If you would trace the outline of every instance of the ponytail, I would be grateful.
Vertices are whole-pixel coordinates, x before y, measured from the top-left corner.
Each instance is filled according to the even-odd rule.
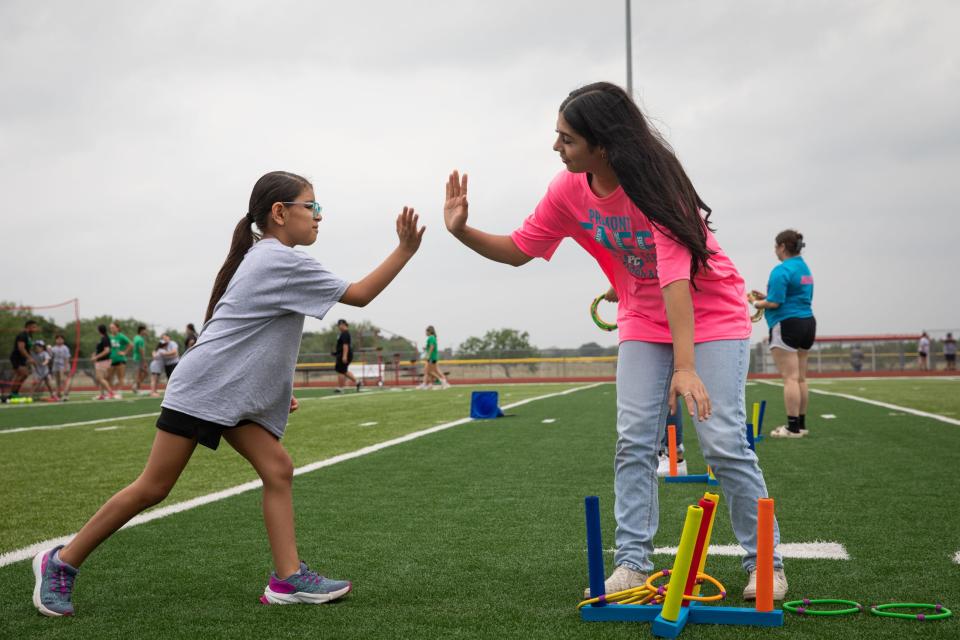
[[[226,290],[229,283],[243,259],[246,253],[260,237],[252,231],[250,218],[245,215],[237,224],[234,231],[228,255],[217,275],[215,280],[206,312],[204,322],[208,321],[213,314],[214,308]]]
[[[262,237],[261,232],[266,230],[271,209],[274,203],[294,201],[304,189],[312,186],[305,178],[289,172],[275,171],[264,175],[256,183],[251,194],[248,211],[235,227],[228,255],[217,275],[213,287],[205,316],[204,323],[210,320],[217,304],[222,297],[247,252]],[[261,233],[257,233],[252,230],[254,223]]]
[[[806,246],[801,233],[793,229],[788,229],[781,232],[776,236],[775,241],[776,245],[783,245],[786,251],[792,256],[800,255],[802,249]]]

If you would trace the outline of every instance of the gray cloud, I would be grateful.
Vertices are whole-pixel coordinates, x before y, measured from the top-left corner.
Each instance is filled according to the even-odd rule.
[[[346,277],[359,278],[392,248],[392,217],[404,203],[418,206],[429,226],[422,252],[380,300],[364,310],[341,310],[416,338],[432,323],[448,345],[498,325],[527,329],[539,346],[616,341],[592,327],[585,308],[606,283],[598,268],[574,243],[565,243],[553,261],[515,269],[482,261],[445,233],[440,215],[442,180],[453,166],[472,173],[471,218],[480,228],[505,233],[519,225],[561,167],[550,149],[556,107],[570,89],[595,79],[623,80],[623,2],[610,0],[585,11],[581,2],[252,3],[6,2],[0,8],[0,186],[5,194],[0,268],[7,276],[1,297],[36,304],[79,296],[82,314],[138,315],[172,327],[199,320],[212,282],[255,179],[265,171],[283,167],[309,175],[327,212],[318,244],[306,250]],[[817,281],[816,312],[824,334],[957,328],[954,175],[960,165],[960,50],[953,33],[960,10],[951,2],[677,3],[634,5],[635,88],[642,105],[671,141],[705,200],[714,207],[718,237],[751,286],[761,288],[774,261],[771,238],[786,226],[803,230]]]

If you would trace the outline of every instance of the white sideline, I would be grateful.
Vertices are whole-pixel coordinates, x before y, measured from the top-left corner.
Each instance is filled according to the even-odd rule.
[[[819,541],[804,543],[781,543],[775,548],[784,558],[811,559],[849,560],[850,556],[843,545],[836,542]],[[744,549],[739,545],[729,544],[731,545],[709,545],[709,555],[722,556],[744,556]],[[659,547],[654,550],[654,555],[676,555],[678,547]]]
[[[262,487],[262,481],[256,480],[216,492],[146,512],[135,517],[125,524],[122,528],[128,528],[244,493]],[[294,470],[294,475],[300,475],[375,452],[431,434],[473,421],[470,417],[438,425],[330,458],[305,465]],[[0,554],[0,568],[30,558],[42,551],[66,543],[77,534],[73,533],[66,536],[39,542],[29,546]],[[590,389],[607,383],[596,383],[522,400],[502,407],[502,409],[511,409],[532,402]]]
[[[29,431],[44,430],[57,430],[71,427],[84,426],[109,422],[114,422],[120,420],[127,420],[158,416],[160,412],[122,416],[78,422],[28,427],[23,427],[4,430],[0,430],[0,435]]]
[[[810,393],[839,397],[868,404],[932,419],[954,425],[960,426],[960,420],[951,418],[938,414],[926,412],[910,408],[861,397],[847,394],[825,391],[813,388],[809,388]],[[782,386],[782,384],[765,380],[757,380],[759,382],[773,386]]]

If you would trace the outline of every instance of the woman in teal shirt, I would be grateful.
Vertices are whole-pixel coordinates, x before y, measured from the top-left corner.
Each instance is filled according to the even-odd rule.
[[[771,431],[771,437],[802,437],[808,433],[805,423],[805,418],[808,402],[808,389],[806,378],[809,350],[815,341],[816,322],[812,309],[812,302],[814,285],[812,273],[800,254],[805,245],[802,234],[795,230],[789,229],[777,234],[775,242],[775,252],[781,263],[771,271],[766,294],[756,291],[752,292],[755,299],[754,307],[766,310],[766,318],[770,331],[770,349],[777,368],[783,379],[785,408],[788,423]]]

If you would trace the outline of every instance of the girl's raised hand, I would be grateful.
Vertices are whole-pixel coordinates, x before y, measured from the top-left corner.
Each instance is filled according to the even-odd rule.
[[[466,225],[468,214],[468,206],[467,193],[468,177],[465,173],[461,178],[458,171],[454,170],[450,175],[446,187],[446,197],[444,207],[444,214],[445,224],[448,230],[455,235],[462,231]]]
[[[419,249],[422,237],[425,231],[425,226],[418,229],[417,225],[419,218],[412,207],[404,207],[402,212],[398,217],[396,223],[397,234],[399,239],[399,244],[401,249],[408,252],[412,255]]]

